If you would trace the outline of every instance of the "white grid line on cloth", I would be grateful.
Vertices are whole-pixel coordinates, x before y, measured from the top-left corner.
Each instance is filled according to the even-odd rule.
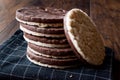
[[[51,73],[51,75],[50,80],[52,80],[54,71],[56,70],[54,68]]]
[[[20,47],[27,48],[21,45],[26,44],[27,44],[27,42],[21,39],[18,38],[16,39],[22,41],[22,44],[17,46]],[[8,47],[6,48],[15,49],[10,47],[9,46],[9,45],[5,47]]]
[[[22,45],[26,44],[28,43],[24,40]],[[26,48],[27,47],[22,46],[22,47]]]
[[[67,76],[68,73],[79,74],[81,73],[77,73],[68,71],[61,70],[64,72],[66,72],[66,76],[65,80],[66,80]],[[84,75],[94,77],[94,75],[90,74],[86,74],[82,72],[81,75]],[[108,80],[110,78],[106,78],[99,76],[96,75],[96,77],[101,78]],[[80,70],[84,70],[84,66],[83,69]],[[91,70],[92,70],[92,69],[91,68]]]
[[[68,71],[64,71],[65,73],[65,80],[67,79],[67,77]]]
[[[12,55],[9,57],[18,57],[22,58],[22,56],[18,55]],[[7,56],[9,55],[7,54],[3,54]],[[3,61],[4,61],[4,60],[0,60]],[[6,62],[7,61],[5,61],[5,62]]]
[[[110,78],[107,78],[95,75],[97,76],[95,77],[101,78],[107,80]],[[94,77],[94,75],[85,74],[81,74],[84,75]]]
[[[9,47],[5,47],[13,50],[20,50],[18,49],[14,49],[8,46]],[[20,46],[17,48],[21,47],[25,48],[27,47]],[[22,51],[22,50],[21,49],[21,51]]]
[[[83,68],[85,67],[82,67],[79,77],[79,80],[80,80],[83,72]]]
[[[16,51],[19,50],[18,48],[23,46],[17,46],[14,50],[13,53],[16,49]],[[22,45],[24,44],[24,40],[21,44]],[[21,50],[20,50],[20,51],[24,52]],[[8,45],[7,47],[9,47]],[[10,49],[12,49],[11,47]],[[21,32],[21,34],[22,34],[22,33]],[[18,39],[18,38],[17,37],[17,39]],[[22,57],[23,57],[23,56],[22,55]]]
[[[18,36],[16,35],[11,36],[14,37],[14,36],[17,37],[13,39],[10,43],[6,45],[6,47],[10,47],[8,46],[10,45],[16,41],[16,39],[19,40],[23,40],[18,38],[21,34],[22,36],[22,33],[19,33]],[[2,50],[0,52],[5,51],[3,50],[7,48],[5,48]],[[7,42],[9,40],[11,40],[9,39],[7,40],[5,41]],[[4,43],[1,45],[0,46],[4,45]]]
[[[42,68],[43,67],[40,67],[37,73],[37,80],[41,80],[39,78],[39,74]]]
[[[18,50],[20,49],[15,50],[9,47],[6,48],[13,50],[14,51],[18,51],[25,52],[22,50]],[[21,45],[20,47],[22,47]]]
[[[73,75],[77,74],[78,73],[74,73],[72,76],[72,74],[72,73],[67,72],[65,80],[69,80],[66,78],[70,78],[75,77]],[[68,74],[69,74],[69,75],[68,76]],[[79,74],[79,76],[80,76],[80,75]],[[78,77],[78,79],[79,79],[79,78]]]
[[[30,67],[31,61],[27,66],[25,70],[23,75],[23,79],[27,78],[26,77],[26,75],[25,77],[27,70],[28,72],[29,65]]]
[[[15,50],[9,47],[6,48],[13,50],[13,54],[15,51],[25,52],[22,50],[18,50],[20,49]],[[6,54],[4,55],[8,55],[10,54]]]
[[[15,51],[15,49],[12,48],[8,46],[9,47],[5,47]],[[23,53],[23,50],[21,50],[17,49],[16,51],[22,51]],[[27,47],[19,46],[18,49],[20,47],[25,48]]]
[[[23,44],[25,42],[26,44],[26,41],[22,39],[24,39],[25,38],[21,39],[17,37],[15,38],[18,40],[23,41]],[[19,34],[18,36],[22,34],[23,33]]]
[[[100,78],[106,80],[112,80],[109,78],[102,77],[100,76],[96,76],[96,78]]]
[[[15,53],[15,51],[25,52],[22,50],[15,50],[11,53]],[[13,55],[13,54],[10,56],[15,56],[22,57],[19,55]],[[5,54],[3,55],[9,56],[9,54]]]
[[[101,77],[96,76],[96,77],[101,78],[106,80],[110,80],[112,79]],[[23,76],[13,75],[12,76],[23,78]],[[2,74],[9,75],[9,73],[6,73],[0,72]],[[34,78],[26,77],[24,78],[33,79],[34,80]],[[92,75],[85,74],[81,74],[84,75],[90,76]],[[66,80],[66,79],[65,78],[65,80]]]
[[[8,48],[15,51],[13,48],[7,47]],[[16,51],[22,51],[23,53],[23,50],[16,49],[18,50]],[[27,47],[22,47],[24,48],[25,48]],[[21,47],[23,46],[19,46]]]
[[[18,61],[13,67],[10,73],[11,77],[10,75],[10,80],[11,80],[13,74],[12,74],[15,68],[21,60],[22,59],[24,58],[20,58]],[[23,55],[23,56],[24,57],[26,54]]]
[[[109,65],[110,67],[109,72],[110,72],[109,76],[110,80],[111,80],[112,68],[112,63],[113,59],[111,57],[110,61],[111,65]],[[111,56],[113,56],[113,50],[110,55]]]
[[[0,74],[9,75],[11,74],[7,73],[0,72]],[[12,76],[16,77],[23,78],[23,76],[13,75]],[[30,79],[34,80],[34,78],[26,77],[26,79]]]
[[[95,71],[94,80],[96,80],[96,77],[97,71]]]
[[[7,49],[5,48],[2,50],[1,49],[0,53],[3,53],[4,49]],[[14,39],[11,43],[15,41],[17,39]],[[8,44],[6,47],[9,46]]]
[[[8,39],[2,43],[1,42],[0,46],[6,45],[4,43],[9,41],[12,37],[17,37],[17,35],[12,35],[11,38]]]
[[[82,73],[80,71],[80,73],[67,71],[61,70],[61,71],[65,72],[65,80],[67,79],[67,77],[68,73],[77,74],[81,75]],[[83,66],[81,70],[82,72],[83,70]]]
[[[111,56],[111,59],[110,59],[110,64],[106,66],[109,67],[109,70],[104,70],[104,71],[108,71],[110,74],[109,74],[109,78],[108,79],[105,78],[106,80],[111,80],[112,79],[111,77],[112,77],[111,74],[112,74],[112,61],[113,61],[112,55],[113,56],[113,51],[108,56]],[[101,76],[95,76],[99,78],[104,78],[104,77],[101,77]],[[103,71],[103,70],[102,71]]]
[[[113,59],[111,58],[110,60],[111,64],[110,62],[111,66],[110,64],[110,70],[109,70],[111,74],[112,72],[112,63]],[[113,56],[113,51],[112,51],[110,56]],[[110,79],[112,77],[110,73],[109,76]]]
[[[17,63],[13,63],[6,61],[6,62],[10,64],[15,65]],[[27,66],[27,63],[26,65],[24,64],[18,64],[16,65],[23,66]],[[34,66],[30,66],[35,68],[37,67]],[[2,60],[0,60],[0,61],[4,61]]]
[[[12,42],[7,45],[7,46],[11,45],[14,41],[17,41],[15,40],[20,38],[18,38],[20,34],[21,36],[22,34],[23,33],[19,33],[18,35]]]
[[[65,73],[67,72],[67,73],[80,74],[80,73],[77,72],[65,71],[64,70],[59,70],[65,72]],[[81,72],[81,74],[85,74],[85,75],[88,75],[86,73],[83,73],[84,67],[82,67],[82,69],[81,69],[82,72]],[[104,71],[108,71],[109,72],[109,70],[104,70]],[[94,70],[94,69],[90,69],[90,70]],[[94,76],[94,75],[91,75],[91,76]],[[103,71],[103,70],[102,70]]]
[[[14,49],[9,47],[9,45],[5,46],[7,47],[5,48],[2,50],[1,51],[2,54],[4,50],[5,49],[7,48],[13,50],[12,54],[3,54],[7,56],[7,58],[4,58],[6,59],[2,61],[3,63],[2,62],[1,67],[4,63],[5,62],[6,62],[8,58],[9,60],[9,57],[13,56],[17,57],[15,56],[20,57],[22,56],[17,55],[13,55],[15,51],[19,51],[23,52],[25,51],[17,49],[20,47],[24,47],[22,45],[26,43],[24,40],[21,45],[22,46],[17,47]],[[18,39],[17,37],[15,40],[10,43],[10,44],[14,43],[16,39]]]
[[[1,65],[1,67],[4,63],[5,61],[6,63],[7,59],[9,59],[10,56],[14,54],[12,52],[11,54],[6,57],[8,58],[5,58],[5,59]],[[8,45],[6,46],[8,46],[14,42],[17,38]],[[1,53],[4,51],[3,49]],[[17,48],[16,46],[15,50]],[[18,37],[18,36],[17,35],[17,37]],[[4,49],[5,49],[5,48],[4,47]]]
[[[17,48],[22,47],[22,46],[19,45],[19,44],[15,44],[19,46],[16,46],[18,47],[13,49],[15,50],[19,50]],[[25,44],[24,43],[23,41],[21,45]],[[7,47],[12,49],[13,48],[9,47],[9,45]],[[17,40],[19,40],[18,37]]]

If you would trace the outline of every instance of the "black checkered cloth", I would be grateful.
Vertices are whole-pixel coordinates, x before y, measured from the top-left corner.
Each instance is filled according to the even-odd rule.
[[[111,49],[107,48],[106,49],[106,53],[107,55],[105,59],[104,63],[101,68],[92,68],[84,66],[81,66],[77,68],[67,69],[62,70],[60,69],[55,69],[43,67],[36,65],[30,62],[26,57],[26,50],[27,44],[25,40],[23,38],[23,32],[20,30],[18,30],[12,37],[1,45],[0,46],[0,80],[33,80],[111,80],[112,68],[113,53]]]

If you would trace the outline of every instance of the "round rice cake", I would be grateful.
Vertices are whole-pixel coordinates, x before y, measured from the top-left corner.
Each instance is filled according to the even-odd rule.
[[[73,50],[69,47],[70,48],[50,48],[38,46],[34,44],[30,43],[28,43],[28,47],[27,48],[36,54],[47,57],[58,58],[67,58],[76,57],[74,53],[73,54]]]
[[[66,11],[62,9],[57,9],[50,7],[42,8],[44,7],[35,7],[31,6],[33,7],[24,7],[17,10],[16,11],[16,19],[20,22],[31,25],[36,25],[40,27],[49,27],[50,26],[55,27],[59,27],[63,26],[63,18],[65,14],[67,11]]]
[[[58,28],[54,27],[41,28],[37,26],[33,25],[28,25],[21,23],[20,24],[21,26],[31,31],[44,34],[64,34],[64,30],[62,25],[62,27],[56,27]]]
[[[64,19],[64,26],[65,34],[67,38],[70,45],[78,58],[81,59],[81,58],[83,59],[90,64],[95,65],[101,65],[103,62],[105,55],[105,50],[103,42],[100,35],[97,30],[96,27],[96,26],[89,16],[86,13],[79,9],[75,8],[76,9],[73,9],[69,11],[68,12],[65,16]]]
[[[23,36],[26,41],[40,46],[48,47],[55,48],[55,47],[60,48],[70,47],[66,38],[52,38],[42,37],[34,36],[30,34],[24,33],[24,36]]]
[[[31,34],[35,36],[46,37],[59,38],[64,38],[65,36],[63,26],[62,28],[60,27],[55,28],[57,27],[53,27],[41,28],[34,25],[30,25],[22,24],[21,22],[20,27],[20,29],[26,33]]]
[[[29,60],[33,63],[41,66],[52,68],[58,68],[62,69],[67,68],[76,67],[80,65],[78,58],[74,57],[76,58],[61,59],[58,59],[50,58],[38,55],[34,54],[35,53],[29,50],[28,49],[26,55]]]

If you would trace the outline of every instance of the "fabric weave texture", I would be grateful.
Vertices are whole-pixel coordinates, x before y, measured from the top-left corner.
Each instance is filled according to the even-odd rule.
[[[76,68],[66,69],[62,69],[64,70],[58,69],[48,68],[36,65],[30,62],[26,57],[26,53],[27,43],[24,39],[23,36],[23,32],[21,30],[17,30],[13,36],[6,41],[1,45],[0,46],[0,80],[4,79],[5,80],[112,80],[111,73],[112,75],[112,68],[113,56],[113,52],[110,48],[106,48],[106,56],[103,65],[99,68],[94,68],[85,66],[81,66]]]

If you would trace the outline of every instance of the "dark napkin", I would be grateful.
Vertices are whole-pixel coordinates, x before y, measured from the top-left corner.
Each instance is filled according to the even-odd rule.
[[[0,46],[0,80],[4,79],[5,80],[38,80],[111,80],[112,68],[113,55],[113,51],[111,49],[107,48],[106,49],[106,57],[103,65],[99,68],[94,68],[85,66],[81,66],[77,68],[68,69],[64,69],[64,70],[48,68],[39,66],[32,63],[26,58],[26,50],[27,44],[23,37],[23,32],[20,30],[18,30],[12,37],[1,45]]]

